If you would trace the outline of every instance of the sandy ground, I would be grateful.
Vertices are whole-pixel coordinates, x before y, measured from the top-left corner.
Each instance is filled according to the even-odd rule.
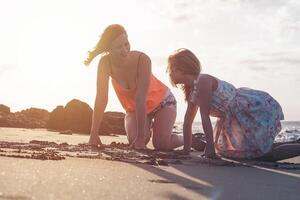
[[[282,161],[278,163],[236,162],[225,160],[221,162],[211,162],[200,157],[201,152],[193,152],[192,156],[180,158],[171,153],[155,154],[151,152],[136,152],[114,148],[109,148],[105,150],[93,151],[87,150],[81,146],[73,151],[80,143],[87,142],[89,136],[81,135],[63,135],[53,132],[42,130],[18,129],[0,128],[1,151],[0,155],[0,199],[121,199],[177,199],[181,200],[188,199],[300,199],[300,157]],[[53,160],[30,159],[7,157],[11,155],[25,155],[34,151],[37,156],[41,146],[46,153],[45,147],[55,149],[63,159]],[[109,144],[113,141],[126,142],[126,137],[122,136],[117,137],[106,136],[102,137],[104,143]],[[38,143],[29,143],[34,140],[61,143],[68,142],[67,151],[65,146],[53,145]],[[126,156],[113,159],[121,153]],[[21,147],[20,150],[13,147]]]

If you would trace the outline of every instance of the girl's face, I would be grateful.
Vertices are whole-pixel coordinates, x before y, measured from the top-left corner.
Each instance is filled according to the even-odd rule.
[[[170,69],[170,76],[174,84],[182,84],[183,82],[183,73],[178,66],[172,65]]]
[[[111,54],[116,58],[121,60],[126,58],[128,55],[130,51],[130,44],[128,40],[128,37],[126,33],[124,33],[119,36],[113,41],[111,46],[110,53]]]

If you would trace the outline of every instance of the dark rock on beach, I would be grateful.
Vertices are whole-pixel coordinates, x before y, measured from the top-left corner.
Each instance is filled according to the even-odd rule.
[[[21,112],[17,112],[14,114],[21,114],[25,115],[25,116],[30,118],[39,119],[45,121],[47,121],[49,118],[49,114],[50,114],[47,110],[43,109],[35,108],[29,108],[31,109],[22,110]]]
[[[9,114],[10,112],[10,108],[9,107],[2,104],[0,104],[0,113],[4,113]]]
[[[57,106],[51,113],[48,121],[46,126],[48,129],[61,130],[65,130],[68,128],[65,125],[65,116],[64,107],[62,106]]]
[[[51,130],[57,130],[61,132],[67,131],[77,133],[89,134],[91,126],[93,110],[88,104],[83,102],[76,99],[71,100],[65,107],[61,106],[57,106],[50,114],[50,118],[47,124],[47,128]],[[125,134],[124,121],[125,114],[120,112],[105,112],[103,118],[99,132],[100,135],[121,134]]]
[[[0,126],[3,127],[27,128],[45,128],[47,122],[49,118],[49,113],[48,111],[44,109],[34,108],[27,109],[20,112],[16,112],[14,113],[10,112],[10,108],[4,105],[0,105]]]
[[[58,106],[51,112],[49,122],[48,120],[47,127],[48,129],[64,131],[67,130],[71,130],[72,132],[89,134],[92,120],[92,114],[93,112],[91,108],[88,104],[83,102],[76,99],[74,99],[67,103],[65,107],[61,106]]]
[[[100,127],[99,134],[102,135],[118,134],[122,135],[126,135],[125,129],[124,126],[124,120],[125,114],[120,112],[108,112],[104,113],[103,119]]]
[[[0,127],[28,128],[46,128],[50,130],[58,131],[63,134],[81,133],[85,134],[89,134],[90,132],[93,111],[91,107],[86,103],[76,99],[73,99],[64,106],[57,106],[50,114],[46,109],[32,108],[13,113],[11,112],[9,107],[2,104],[0,104]],[[99,131],[99,135],[103,135],[121,134],[125,135],[124,120],[125,114],[120,112],[105,112],[102,121]]]
[[[0,127],[9,127],[9,123],[7,119],[7,115],[11,114],[10,113],[10,109],[9,107],[2,104],[0,104]]]

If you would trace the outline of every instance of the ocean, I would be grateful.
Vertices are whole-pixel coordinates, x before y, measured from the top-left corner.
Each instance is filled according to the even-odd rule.
[[[281,121],[282,127],[282,129],[280,133],[276,136],[275,141],[276,142],[283,142],[294,141],[298,139],[300,139],[300,121]],[[192,130],[193,128],[193,133],[197,133],[201,132],[203,133],[202,125],[201,122],[194,122],[193,125]],[[176,122],[175,125],[174,132],[178,133],[182,133],[183,126],[183,122]],[[214,127],[215,122],[212,122]]]

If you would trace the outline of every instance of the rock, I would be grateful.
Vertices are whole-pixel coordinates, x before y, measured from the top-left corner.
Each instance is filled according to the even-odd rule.
[[[14,113],[14,120],[11,120],[14,122],[12,126],[14,127],[31,128],[45,128],[46,126],[47,121],[49,120],[49,116],[50,114],[47,110],[43,109],[35,108],[28,108],[30,109],[23,110],[20,112],[18,112]]]
[[[70,135],[72,135],[72,131],[70,130],[67,130],[59,132],[59,134]]]
[[[47,128],[53,130],[57,130],[63,132],[68,130],[72,132],[79,133],[90,134],[90,130],[92,121],[92,117],[93,111],[88,104],[85,103],[76,99],[74,99],[68,103],[67,103],[65,107],[61,106],[57,107],[51,112],[49,120],[47,124]],[[99,135],[118,134],[125,134],[124,121],[125,114],[120,112],[105,112],[102,121],[99,131]]]
[[[45,109],[33,108],[28,108],[30,109],[23,110],[19,113],[22,114],[23,114],[27,117],[31,118],[38,119],[46,121],[48,121],[50,113],[46,110]]]
[[[65,107],[65,117],[67,129],[71,130],[75,132],[84,133],[90,133],[90,129],[92,121],[92,115],[93,111],[89,105],[88,104],[75,99],[74,99],[68,103]]]
[[[49,117],[49,113],[47,110],[36,108],[31,108],[29,109],[23,110],[20,112],[13,113],[9,112],[6,108],[6,112],[0,112],[0,126],[3,127],[27,128],[45,128],[46,126],[46,122],[48,121]]]
[[[89,134],[90,132],[91,123],[92,119],[92,112],[93,112],[89,105],[83,102],[76,99],[74,99],[67,103],[65,107],[61,106],[59,106],[56,108],[51,112],[49,120],[47,124],[47,128],[50,129],[60,130],[62,131],[69,130],[73,132],[80,133],[84,133]]]
[[[10,112],[10,108],[9,107],[2,104],[0,104],[0,113],[9,114]]]
[[[6,117],[1,115],[0,113],[0,127],[9,127],[9,123]]]
[[[31,108],[14,113],[10,113],[10,108],[4,105],[0,105],[0,127],[30,128],[44,128],[61,132],[64,134],[69,133],[79,133],[90,134],[90,131],[92,120],[93,109],[86,103],[76,99],[73,99],[64,106],[57,106],[50,114],[47,110],[36,108]],[[125,114],[120,112],[105,112],[103,118],[102,122],[100,126],[99,133],[101,135],[122,134],[126,134],[124,126],[124,120]]]
[[[126,133],[124,125],[124,120],[125,114],[121,112],[105,112],[103,118],[101,125],[100,124],[99,134],[102,135],[117,134],[126,135]]]
[[[67,128],[65,122],[65,114],[64,107],[62,106],[57,106],[50,114],[49,119],[46,126],[48,128],[46,129],[62,130],[66,130]]]

